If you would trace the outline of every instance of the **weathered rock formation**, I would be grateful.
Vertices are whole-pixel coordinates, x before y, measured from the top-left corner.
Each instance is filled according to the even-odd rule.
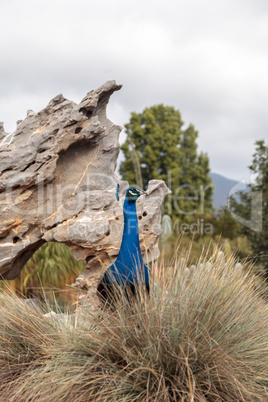
[[[5,279],[13,279],[17,277],[26,262],[43,243],[49,241],[63,242],[71,248],[76,260],[86,260],[86,269],[77,279],[75,286],[83,290],[86,300],[94,295],[101,276],[119,251],[123,225],[122,200],[118,203],[115,198],[115,190],[118,179],[114,174],[119,150],[118,140],[121,127],[114,124],[106,117],[106,107],[112,93],[122,88],[112,80],[97,89],[89,92],[79,105],[59,95],[50,101],[47,107],[38,113],[28,111],[26,119],[18,122],[16,132],[9,134],[5,133],[2,124],[0,126],[0,275]],[[162,181],[151,181],[147,191],[148,195],[140,199],[137,204],[142,247],[146,259],[150,261],[158,256],[157,240],[161,232],[160,221],[160,207],[168,189]],[[127,182],[120,182],[120,192],[122,196],[128,186]]]

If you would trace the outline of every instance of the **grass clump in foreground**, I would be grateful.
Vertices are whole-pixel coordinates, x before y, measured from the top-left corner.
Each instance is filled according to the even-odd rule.
[[[225,263],[212,258],[211,263],[199,266],[192,272],[188,273],[184,266],[156,275],[152,280],[150,298],[142,287],[134,300],[119,289],[114,289],[117,294],[114,308],[106,307],[94,315],[86,310],[79,316],[75,326],[44,317],[41,312],[35,312],[26,306],[14,295],[2,292],[0,296],[0,397],[9,401],[114,401],[262,401],[268,400],[268,307],[261,295],[261,289],[255,289],[255,279],[249,274],[242,275],[234,270],[232,258]]]

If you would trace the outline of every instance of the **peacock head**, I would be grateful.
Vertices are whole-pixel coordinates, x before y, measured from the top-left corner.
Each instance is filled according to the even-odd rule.
[[[131,202],[136,202],[136,201],[141,195],[146,194],[145,191],[141,190],[138,188],[134,187],[130,187],[129,189],[128,187],[126,194],[126,198]]]

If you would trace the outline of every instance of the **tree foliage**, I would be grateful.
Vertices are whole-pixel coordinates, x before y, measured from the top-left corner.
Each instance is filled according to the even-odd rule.
[[[233,240],[238,237],[238,236],[240,232],[240,226],[238,222],[233,218],[230,212],[226,206],[225,207],[221,207],[217,212],[218,213],[214,216],[213,223],[214,231],[214,235],[219,235],[223,237],[221,238]]]
[[[165,204],[165,213],[185,220],[195,214],[202,214],[212,208],[212,182],[209,176],[209,160],[207,154],[197,152],[197,139],[198,133],[192,124],[184,130],[180,112],[173,107],[161,104],[144,109],[143,113],[132,113],[129,123],[125,125],[127,138],[122,148],[126,160],[121,162],[119,171],[123,179],[130,183],[146,188],[148,181],[152,179],[164,180],[171,190],[173,195],[167,197]]]
[[[256,175],[255,183],[249,185],[250,191],[246,193],[240,193],[240,200],[231,199],[231,205],[232,209],[238,216],[242,216],[249,224],[241,225],[240,231],[248,237],[251,243],[252,250],[264,268],[266,273],[266,277],[268,278],[268,147],[263,140],[261,140],[256,142],[256,149],[253,158],[252,163],[249,167],[252,173]]]

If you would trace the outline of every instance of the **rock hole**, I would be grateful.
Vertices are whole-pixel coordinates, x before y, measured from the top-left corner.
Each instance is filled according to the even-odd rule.
[[[12,171],[12,169],[7,168],[9,169],[4,169],[2,172],[2,173]]]
[[[59,130],[58,128],[56,129],[54,129],[52,133],[53,136],[57,134]]]
[[[147,217],[147,212],[145,210],[143,213],[144,218],[146,215]]]
[[[4,279],[11,280],[18,277],[15,288],[27,298],[36,298],[49,303],[49,308],[58,312],[55,303],[55,299],[60,308],[73,311],[74,307],[78,302],[77,291],[75,288],[70,286],[85,268],[85,261],[76,261],[73,256],[71,249],[65,243],[51,242],[45,242],[41,240],[36,243],[29,246],[22,250],[13,264],[13,274]],[[22,239],[17,236],[13,238],[13,244]]]
[[[89,255],[91,256],[87,256],[86,259],[86,263],[87,263],[94,259],[96,257],[93,255]]]
[[[75,130],[75,134],[78,134],[82,131],[82,127],[77,127]]]
[[[105,236],[109,236],[110,234],[110,230],[108,230],[105,234]]]
[[[87,118],[90,119],[92,117],[93,113],[92,111],[87,111],[86,114]]]
[[[79,109],[79,112],[85,114],[88,119],[90,119],[92,117],[93,113],[93,112],[92,110],[88,110],[87,107],[83,107]]]
[[[141,220],[142,218],[142,216],[139,216],[138,219]]]
[[[117,215],[115,219],[118,220],[119,220],[119,217]]]
[[[35,164],[35,161],[34,161],[30,162],[30,163],[25,166],[27,167],[25,167],[20,171],[24,172],[25,171],[33,165]]]

